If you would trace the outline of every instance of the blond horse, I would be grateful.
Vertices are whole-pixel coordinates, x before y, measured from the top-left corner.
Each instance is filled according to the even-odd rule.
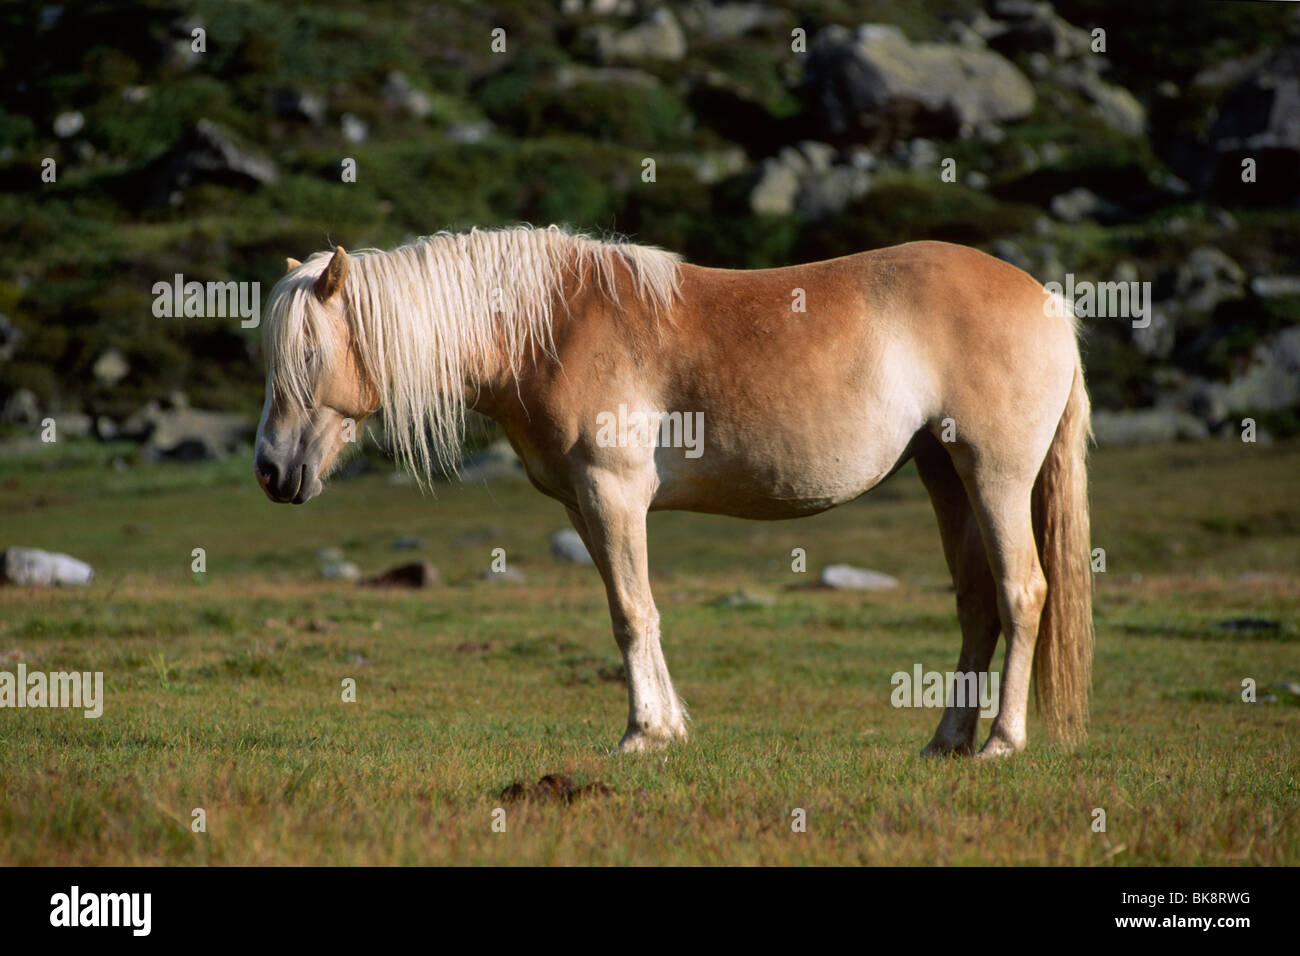
[[[562,502],[604,580],[617,642],[626,666],[630,712],[621,750],[639,750],[686,738],[687,719],[664,662],[647,558],[646,512],[666,508],[770,520],[812,515],[856,498],[913,459],[934,506],[956,593],[962,640],[958,671],[986,674],[1000,633],[1007,636],[999,709],[981,756],[1007,755],[1024,748],[1031,671],[1041,712],[1059,737],[1076,742],[1086,726],[1092,632],[1085,459],[1090,410],[1070,311],[1023,271],[970,248],[923,241],[806,265],[752,272],[694,267],[661,250],[528,227],[431,236],[389,252],[321,252],[290,268],[271,293],[266,319],[267,397],[255,450],[255,476],[272,500],[302,503],[315,496],[342,445],[345,420],[358,422],[381,408],[397,457],[426,480],[437,466],[453,466],[467,408],[498,421],[538,490]],[[948,705],[926,753],[973,753],[979,702]],[[685,415],[704,426],[693,450],[670,435]]]

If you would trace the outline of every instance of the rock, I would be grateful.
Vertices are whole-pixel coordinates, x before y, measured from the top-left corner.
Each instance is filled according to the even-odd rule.
[[[342,548],[336,547],[326,547],[318,549],[314,554],[317,560],[323,563],[334,563],[343,561],[344,557],[344,552]]]
[[[39,424],[41,417],[41,412],[39,402],[34,392],[24,388],[15,391],[6,399],[0,416],[6,424],[22,426],[33,426]]]
[[[460,144],[475,145],[484,141],[494,131],[495,127],[490,121],[483,120],[472,122],[455,122],[446,124],[443,128],[443,135],[451,142]]]
[[[1049,208],[1053,216],[1064,222],[1076,223],[1091,218],[1109,220],[1117,218],[1121,213],[1120,208],[1085,187],[1077,187],[1052,198]]]
[[[146,457],[151,460],[166,460],[194,461],[219,459],[251,440],[255,432],[254,425],[241,416],[197,409],[182,406],[165,409],[156,401],[151,401],[123,422],[121,428],[122,437],[143,442]]]
[[[624,31],[618,32],[607,26],[596,27],[593,33],[599,57],[605,62],[617,60],[654,60],[677,61],[685,57],[687,50],[686,37],[680,25],[670,9],[666,7],[657,8],[649,19]]]
[[[1250,290],[1259,298],[1268,299],[1300,296],[1300,276],[1258,276],[1251,280]]]
[[[399,537],[392,542],[391,547],[394,550],[416,550],[421,548],[425,545],[419,537],[408,535],[404,535]]]
[[[779,159],[767,159],[762,164],[755,184],[750,193],[749,204],[752,212],[759,215],[786,215],[793,212],[799,188],[799,176],[795,170],[781,163]]]
[[[455,476],[458,481],[465,483],[486,481],[504,478],[522,478],[526,477],[523,465],[506,439],[502,438],[495,441],[482,451],[465,459]]]
[[[742,591],[738,591],[720,597],[708,603],[714,606],[733,608],[767,607],[776,604],[771,596]]]
[[[147,202],[153,206],[163,206],[170,202],[173,193],[199,182],[210,182],[247,189],[275,182],[277,173],[275,165],[270,159],[238,144],[230,133],[213,122],[203,119],[189,127],[171,148],[146,168],[146,180],[149,184]]]
[[[828,144],[805,140],[796,147],[783,147],[777,156],[763,160],[750,195],[750,208],[755,214],[784,215],[796,211],[809,220],[816,221],[835,214],[867,192],[869,184],[868,173],[860,167],[852,165],[833,165],[836,150]]]
[[[491,568],[481,571],[479,578],[500,583],[521,584],[526,582],[526,576],[516,568],[507,566],[503,571],[495,571]]]
[[[1222,251],[1212,247],[1200,247],[1193,250],[1177,269],[1174,278],[1174,296],[1180,311],[1204,314],[1212,313],[1220,303],[1244,297],[1245,291],[1246,273],[1240,266]]]
[[[345,141],[352,144],[364,143],[368,139],[369,131],[369,126],[364,120],[351,113],[344,113],[340,120],[340,127],[342,135]]]
[[[1288,202],[1300,195],[1300,179],[1295,174],[1300,165],[1300,44],[1293,41],[1282,46],[1257,63],[1247,67],[1244,77],[1223,95],[1216,107],[1216,118],[1209,135],[1211,158],[1207,177],[1219,191],[1236,199],[1252,202]],[[1256,182],[1242,182],[1242,160],[1248,157],[1257,160]]]
[[[1300,326],[1291,326],[1257,345],[1252,351],[1250,363],[1227,383],[1212,387],[1212,393],[1217,403],[1230,415],[1250,412],[1282,410],[1300,404]]]
[[[1022,119],[1033,111],[1035,100],[1032,84],[1012,63],[993,51],[965,46],[911,42],[896,28],[869,24],[854,34],[839,26],[826,27],[817,34],[809,50],[804,93],[811,117],[830,142],[862,142],[878,147],[920,135],[949,140],[980,125]]]
[[[83,129],[85,122],[83,114],[78,111],[66,111],[58,114],[55,118],[53,124],[53,132],[60,138],[68,138],[74,136]]]
[[[881,590],[895,588],[900,584],[897,579],[881,572],[858,568],[844,564],[835,564],[824,567],[819,578],[819,584],[824,587],[840,590]]]
[[[91,566],[66,554],[48,552],[38,549],[18,547],[9,547],[0,558],[0,582],[24,586],[85,585],[93,580],[94,572]]]
[[[96,381],[104,387],[113,387],[130,373],[130,365],[122,354],[117,349],[109,349],[101,354],[96,360],[92,368],[92,373]]]
[[[1104,446],[1135,445],[1174,441],[1184,439],[1198,440],[1208,437],[1208,429],[1201,420],[1189,414],[1168,408],[1153,408],[1127,411],[1096,410],[1092,416],[1092,426],[1097,445]]]
[[[334,580],[357,581],[361,579],[361,570],[357,565],[351,562],[336,562],[322,566],[321,573],[324,578]]]
[[[1122,87],[1106,83],[1096,76],[1090,76],[1083,79],[1078,89],[1092,101],[1092,112],[1114,130],[1128,136],[1139,137],[1145,133],[1147,119],[1146,110],[1133,94]]]
[[[371,587],[402,587],[418,589],[435,586],[441,583],[440,575],[436,567],[428,561],[418,561],[395,566],[374,577],[364,580],[361,584]]]
[[[694,3],[684,7],[681,14],[684,27],[693,35],[699,35],[712,40],[725,40],[740,37],[753,31],[781,25],[785,15],[780,11],[762,4],[724,2],[719,4],[705,3]]]
[[[429,94],[413,87],[407,77],[401,71],[393,71],[388,74],[380,95],[390,106],[403,111],[418,119],[426,119],[433,111],[433,100]]]
[[[561,529],[553,534],[550,539],[551,554],[557,560],[570,563],[585,564],[595,564],[579,534],[574,529]]]
[[[327,111],[327,101],[322,95],[294,89],[280,89],[272,95],[272,109],[277,116],[290,119],[309,122],[318,127],[324,123]]]
[[[0,361],[7,361],[12,359],[24,337],[24,332],[6,315],[0,312]]]

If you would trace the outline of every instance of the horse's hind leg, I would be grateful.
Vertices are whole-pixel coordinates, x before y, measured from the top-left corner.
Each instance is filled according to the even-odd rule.
[[[996,583],[998,611],[1008,641],[1001,680],[999,709],[990,735],[978,757],[1006,756],[1023,749],[1027,742],[1026,717],[1033,658],[1047,585],[1039,560],[1032,518],[1032,490],[1038,468],[1023,466],[1023,460],[1041,460],[1041,455],[1026,455],[1018,460],[987,454],[975,457],[966,446],[954,445],[952,451],[955,468],[963,478],[985,546],[989,565]]]
[[[656,748],[687,736],[685,710],[673,687],[660,645],[659,617],[649,586],[646,535],[646,505],[631,489],[620,484],[601,482],[580,493],[579,509],[568,509],[569,517],[586,544],[605,583],[615,637],[625,664],[629,702],[628,726],[618,748],[625,752]]]
[[[982,537],[965,489],[948,454],[930,434],[924,432],[919,438],[914,456],[922,481],[930,496],[937,518],[945,556],[954,584],[962,641],[957,667],[959,673],[986,677],[1000,631],[997,591],[989,565]],[[922,752],[926,755],[968,755],[973,752],[980,708],[977,694],[975,699],[966,698],[960,707],[956,698],[949,702],[932,739]]]

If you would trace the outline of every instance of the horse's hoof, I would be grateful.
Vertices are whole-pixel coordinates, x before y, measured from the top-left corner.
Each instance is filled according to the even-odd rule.
[[[921,756],[927,758],[947,758],[968,757],[973,753],[973,745],[967,742],[956,744],[945,742],[941,742],[933,738],[920,752]]]
[[[1023,745],[1017,746],[1001,738],[990,737],[984,746],[976,756],[976,759],[995,759],[1013,756],[1023,749]]]
[[[619,753],[629,753],[661,750],[687,738],[684,729],[676,731],[650,731],[637,729],[627,731],[619,744],[618,749]]]

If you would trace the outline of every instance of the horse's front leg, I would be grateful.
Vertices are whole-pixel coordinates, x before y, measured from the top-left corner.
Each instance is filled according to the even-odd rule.
[[[568,509],[570,519],[587,546],[605,583],[615,637],[624,661],[629,701],[628,726],[618,748],[624,752],[654,749],[687,737],[685,709],[673,687],[660,645],[659,617],[649,586],[646,535],[647,497],[625,484],[603,478],[579,495],[579,509]]]

